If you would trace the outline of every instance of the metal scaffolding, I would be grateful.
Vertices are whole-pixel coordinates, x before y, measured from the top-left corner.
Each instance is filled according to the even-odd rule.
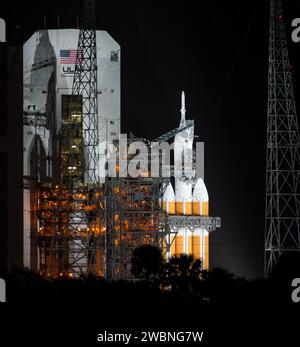
[[[80,96],[82,99],[82,128],[84,145],[85,173],[85,183],[91,185],[95,184],[99,181],[97,171],[99,138],[98,131],[98,106],[97,83],[97,68],[96,25],[95,0],[84,0],[83,13],[80,30],[73,84],[72,92],[72,96]]]
[[[38,239],[40,254],[40,268],[42,273],[47,276],[76,276],[92,272],[98,275],[104,275],[104,239],[103,212],[104,201],[103,194],[103,187],[99,184],[98,173],[98,117],[97,82],[96,31],[95,0],[84,0],[78,43],[72,94],[62,96],[62,123],[59,136],[61,157],[61,179],[46,186],[41,184],[38,204],[40,225]]]
[[[60,148],[59,175],[48,180],[41,180],[38,191],[37,205],[38,217],[36,221],[38,232],[33,235],[33,240],[38,244],[40,268],[42,275],[53,277],[61,276],[76,277],[90,273],[104,276],[108,279],[131,279],[131,257],[134,249],[145,244],[156,246],[162,251],[162,255],[167,257],[177,233],[178,228],[202,228],[210,232],[221,225],[218,218],[189,216],[168,216],[163,209],[163,194],[171,178],[162,176],[163,160],[161,152],[153,154],[151,150],[157,145],[194,126],[194,120],[187,120],[185,124],[167,133],[152,141],[131,138],[128,145],[138,140],[144,143],[148,153],[138,153],[147,155],[147,168],[137,177],[119,175],[120,162],[114,163],[117,174],[116,177],[107,177],[104,184],[99,184],[99,153],[97,77],[95,0],[83,0],[83,12],[79,36],[74,76],[71,95],[61,95],[61,126],[58,138]],[[39,113],[34,114],[29,110],[24,116],[24,122],[37,126],[45,126],[45,117]],[[180,172],[191,181],[195,178],[195,156],[191,150],[191,167]],[[151,177],[151,161],[158,159],[158,177]],[[126,159],[133,159],[135,155],[128,154],[128,146],[125,150]],[[42,68],[48,64],[47,60],[36,68]],[[174,177],[174,167],[170,166],[171,176]],[[120,143],[115,143],[118,151]]]
[[[185,227],[185,228],[190,229],[192,231],[196,228],[208,230],[206,231],[211,232],[216,230],[216,229],[221,227],[221,217],[199,216],[177,215],[168,215],[167,220],[167,225],[171,228],[176,230],[177,229]]]
[[[166,141],[167,141],[172,138],[176,136],[175,135],[189,128],[194,126],[194,120],[186,120],[185,124],[178,127],[152,140],[152,143],[156,143],[156,142],[160,143]]]
[[[300,194],[299,190],[300,184],[300,143],[298,123],[295,104],[287,42],[282,5],[280,0],[270,0],[269,66],[268,99],[267,134],[266,173],[266,199],[265,222],[265,274],[268,275],[282,254],[288,252],[295,252],[300,254]]]
[[[136,178],[130,177],[109,177],[106,182],[105,199],[106,241],[105,245],[106,255],[106,267],[105,271],[107,279],[127,279],[132,278],[131,271],[131,258],[133,250],[138,247],[145,244],[156,246],[161,250],[164,256],[170,248],[168,236],[170,233],[166,223],[166,215],[162,208],[161,202],[168,178],[156,177],[148,177],[149,171]],[[145,141],[149,146],[149,142]]]
[[[92,272],[98,275],[104,275],[104,238],[105,228],[101,220],[90,220],[86,224],[86,216],[102,208],[100,204],[101,196],[92,205],[89,196],[90,193],[86,187],[78,188],[75,193],[71,192],[69,187],[61,185],[54,186],[45,184],[40,187],[38,200],[39,222],[38,242],[40,251],[40,270],[43,275],[51,277],[66,276],[78,276]]]

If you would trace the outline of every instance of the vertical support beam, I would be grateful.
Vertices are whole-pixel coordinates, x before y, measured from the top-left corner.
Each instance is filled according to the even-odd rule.
[[[98,134],[98,108],[97,85],[97,64],[96,29],[95,0],[85,0],[83,3],[83,14],[79,36],[77,55],[72,91],[72,95],[82,95],[83,137],[84,145],[83,153],[85,161],[85,184],[96,184],[99,180],[99,175],[97,167],[98,161],[98,145],[99,141]]]

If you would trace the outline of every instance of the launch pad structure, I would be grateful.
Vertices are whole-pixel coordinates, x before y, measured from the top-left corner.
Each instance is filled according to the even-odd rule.
[[[148,170],[143,175],[135,178],[129,177],[108,177],[105,184],[105,201],[106,241],[105,246],[106,258],[106,278],[115,280],[120,279],[127,279],[132,277],[130,270],[131,259],[134,249],[142,245],[151,245],[159,248],[164,256],[167,254],[170,230],[167,227],[166,215],[162,208],[161,203],[163,196],[165,186],[168,179],[161,177],[150,177]]]
[[[105,45],[104,51],[110,50],[107,56],[99,58],[99,33],[96,29],[95,0],[84,0],[83,12],[76,50],[66,50],[61,44],[61,36],[66,38],[69,32],[74,42],[73,28],[61,33],[53,30],[50,37],[56,42],[55,49],[64,48],[58,51],[61,59],[57,62],[57,53],[51,45],[48,31],[41,32],[33,63],[30,72],[30,83],[24,85],[24,95],[27,103],[24,107],[23,121],[25,134],[24,151],[25,164],[24,177],[24,214],[25,218],[24,241],[25,246],[24,261],[30,268],[41,273],[44,277],[75,277],[91,274],[113,280],[131,278],[131,257],[134,249],[146,244],[158,247],[167,260],[172,254],[172,247],[178,231],[189,230],[192,234],[194,229],[210,232],[220,227],[220,218],[201,215],[169,215],[164,206],[164,194],[172,179],[179,177],[174,167],[171,167],[171,177],[151,177],[150,167],[137,177],[125,176],[105,177],[101,171],[104,157],[99,154],[101,146],[108,141],[114,143],[118,149],[119,133],[118,102],[118,71],[120,52],[107,33],[100,34]],[[129,144],[138,140],[144,142],[148,149],[156,143],[167,141],[186,131],[193,131],[194,121],[184,119],[180,126],[152,141],[142,139],[130,138]],[[66,80],[71,77],[73,80],[71,92],[68,91]],[[191,151],[189,156],[195,169],[195,152]],[[58,106],[62,110],[58,118]],[[183,172],[182,181],[188,173]],[[74,64],[74,71],[68,66]],[[63,67],[59,76],[58,68]],[[102,64],[99,72],[99,60]],[[106,86],[102,87],[105,79]],[[24,67],[24,74],[28,73]]]
[[[95,1],[84,1],[83,13],[76,52],[72,91],[71,95],[62,95],[62,108],[61,127],[58,136],[60,147],[60,159],[61,175],[56,182],[53,178],[48,184],[41,182],[37,201],[40,226],[38,232],[32,236],[37,238],[41,273],[46,276],[56,277],[61,276],[73,276],[92,272],[98,275],[104,275],[103,254],[103,231],[101,214],[103,210],[101,186],[97,174],[97,151],[99,143],[98,120],[97,56],[96,37]]]
[[[23,67],[24,108],[23,113],[23,198],[24,204],[23,265],[50,277],[68,276],[75,277],[90,273],[112,279],[130,278],[130,260],[133,249],[142,244],[150,244],[159,247],[166,260],[173,255],[190,254],[203,259],[204,267],[208,269],[208,240],[210,232],[220,227],[221,218],[209,216],[209,197],[204,181],[190,173],[195,170],[196,155],[193,145],[194,120],[185,120],[184,94],[182,98],[181,119],[180,126],[151,141],[143,140],[149,146],[174,138],[174,162],[187,150],[190,169],[179,174],[175,166],[170,168],[170,177],[150,177],[147,172],[138,177],[105,177],[100,173],[104,157],[99,155],[100,148],[105,142],[118,143],[120,136],[120,46],[107,32],[96,30],[95,0],[84,0],[80,29],[39,30],[24,44]],[[282,253],[299,254],[300,246],[300,194],[300,148],[299,131],[281,0],[270,0],[269,72],[266,183],[265,238],[265,274],[269,275]]]
[[[39,190],[38,208],[39,214],[40,226],[38,234],[33,236],[37,241],[39,249],[39,256],[40,262],[39,267],[42,275],[50,277],[66,276],[71,277],[87,273],[95,273],[99,275],[104,275],[103,270],[104,228],[101,223],[100,219],[91,221],[86,224],[87,216],[92,212],[101,211],[101,205],[90,205],[89,195],[91,193],[86,186],[79,187],[71,191],[68,186],[63,186],[42,185]],[[99,193],[98,203],[102,200]],[[97,190],[97,195],[100,190]]]
[[[195,228],[204,229],[210,232],[221,226],[221,222],[219,217],[184,215],[168,215],[162,206],[163,196],[171,178],[163,177],[151,177],[148,170],[138,177],[107,177],[105,183],[92,190],[86,186],[82,185],[71,191],[68,186],[58,186],[46,185],[40,186],[38,212],[41,227],[37,236],[40,254],[40,269],[42,274],[51,277],[63,276],[74,277],[90,273],[114,280],[131,278],[130,266],[132,254],[135,248],[145,244],[154,246],[160,249],[165,259],[171,256],[171,247],[174,242],[179,229],[185,228],[192,233]],[[180,127],[172,132],[172,136],[182,131]],[[132,142],[141,139],[131,138]],[[149,141],[143,140],[149,145]],[[166,138],[163,134],[162,138]]]
[[[221,219],[218,217],[183,215],[168,215],[163,207],[164,195],[174,173],[174,167],[170,167],[171,177],[165,177],[161,174],[157,177],[151,177],[151,168],[149,164],[153,158],[151,151],[151,147],[155,144],[168,140],[190,127],[194,124],[190,121],[187,125],[183,125],[165,134],[151,142],[147,140],[138,138],[131,138],[128,144],[140,141],[144,143],[148,149],[147,154],[149,157],[147,159],[148,167],[135,178],[129,176],[125,177],[108,177],[105,183],[105,218],[106,223],[105,244],[105,269],[106,279],[128,279],[132,277],[130,270],[131,259],[134,249],[142,245],[151,245],[160,249],[164,258],[167,259],[172,256],[171,249],[179,230],[184,228],[192,233],[197,228],[206,230],[212,232],[221,226]],[[158,153],[159,159],[161,160],[161,153]],[[121,164],[117,162],[117,169]],[[162,170],[162,166],[160,161],[160,170]]]

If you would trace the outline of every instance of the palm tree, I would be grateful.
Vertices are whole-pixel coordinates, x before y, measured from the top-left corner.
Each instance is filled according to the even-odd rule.
[[[203,270],[202,265],[202,261],[199,259],[195,259],[193,255],[189,255],[181,254],[181,255],[172,257],[167,264],[164,282],[165,288],[167,288],[174,292],[179,292],[185,294],[192,293],[192,292],[196,293],[199,289],[199,285],[201,285],[202,274]]]
[[[148,282],[151,281],[158,280],[161,275],[162,275],[162,271],[164,266],[164,261],[160,250],[156,247],[149,245],[142,245],[134,250],[131,261],[131,272],[134,277],[138,279],[145,280]]]

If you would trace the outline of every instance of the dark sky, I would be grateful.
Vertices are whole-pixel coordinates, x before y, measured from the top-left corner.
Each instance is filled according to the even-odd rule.
[[[97,0],[97,17],[98,29],[106,30],[120,43],[122,50],[122,133],[131,131],[137,135],[151,139],[179,125],[180,91],[186,91],[187,116],[196,122],[196,133],[205,144],[205,179],[210,197],[211,214],[222,217],[222,228],[211,236],[211,265],[224,267],[237,274],[248,276],[263,275],[264,217],[266,117],[267,107],[267,85],[269,0],[245,1],[197,1],[121,0],[107,1]],[[35,1],[27,0],[16,7],[14,1],[0,15],[8,20],[9,41],[22,42],[43,25],[43,15],[47,17],[47,28],[58,28],[56,15],[60,15],[60,27],[74,27],[80,10],[80,1]],[[297,106],[300,111],[300,43],[296,44],[290,40],[291,19],[300,16],[300,5],[298,0],[283,1],[290,49],[291,63],[294,68],[294,77]]]

